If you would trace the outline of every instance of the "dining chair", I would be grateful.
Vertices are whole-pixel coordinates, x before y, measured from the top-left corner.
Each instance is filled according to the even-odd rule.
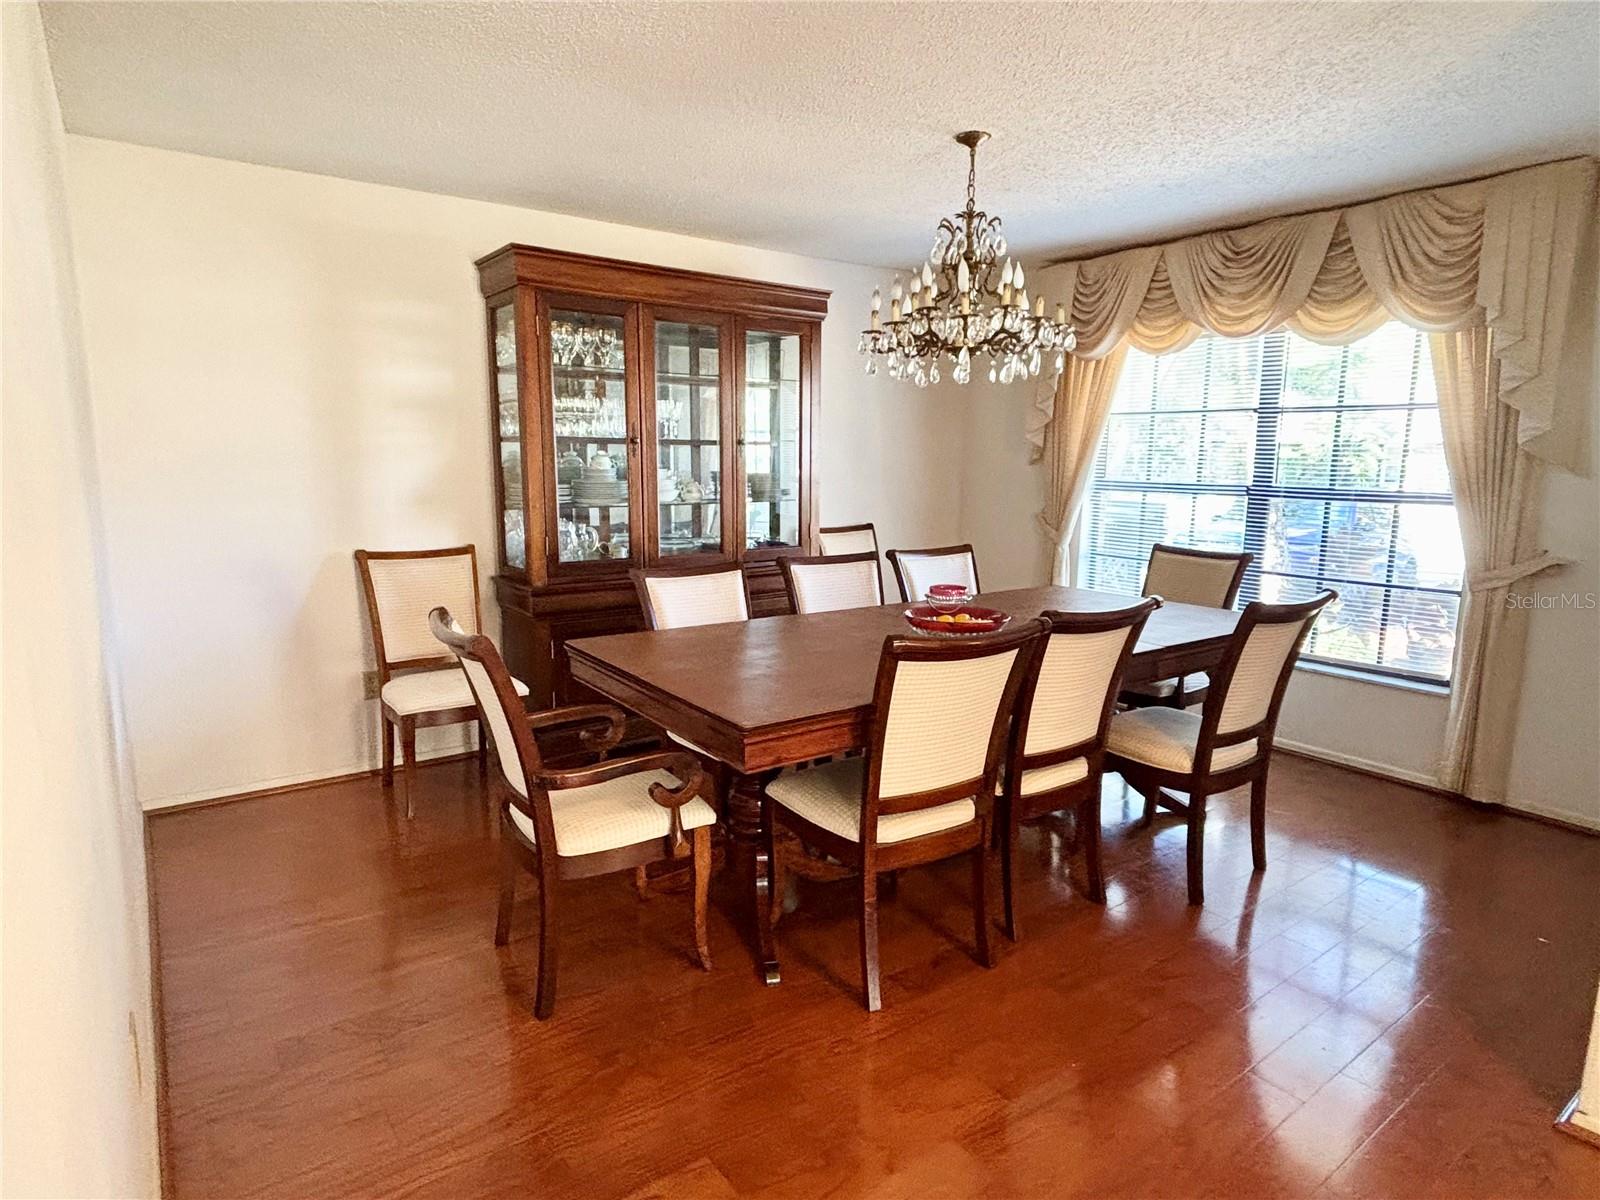
[[[819,551],[822,556],[852,555],[870,552],[876,556],[879,551],[874,525],[870,523],[819,528]]]
[[[1203,839],[1207,797],[1247,784],[1251,786],[1250,821],[1254,870],[1265,870],[1265,807],[1268,772],[1282,698],[1301,646],[1321,609],[1338,595],[1330,589],[1306,602],[1286,604],[1251,603],[1246,607],[1217,667],[1211,673],[1211,686],[1200,712],[1168,707],[1137,708],[1114,715],[1108,732],[1106,768],[1117,772],[1146,799],[1141,826],[1149,826],[1159,805],[1180,813],[1187,819],[1187,880],[1189,904],[1203,904]],[[1163,789],[1188,792],[1188,802],[1179,801]]]
[[[1162,597],[1163,601],[1226,609],[1233,608],[1245,573],[1253,559],[1252,553],[1219,552],[1156,544],[1150,552],[1142,595]],[[1121,699],[1126,704],[1136,707],[1158,705],[1182,709],[1203,702],[1210,680],[1207,674],[1199,671],[1192,675],[1137,684],[1124,690]]]
[[[878,555],[874,551],[830,556],[785,557],[778,560],[790,605],[794,613],[819,613],[845,609],[878,606],[884,604]]]
[[[417,728],[477,722],[479,764],[482,771],[487,761],[485,736],[467,680],[451,655],[442,653],[429,628],[429,610],[440,604],[451,608],[472,634],[482,629],[475,547],[470,544],[443,549],[412,551],[355,550],[368,612],[378,676],[382,743],[381,786],[392,789],[394,778],[394,740],[397,732],[401,748],[401,775],[407,818],[414,816],[412,779]],[[519,680],[511,681],[518,695],[526,696],[530,689]]]
[[[865,1008],[881,1009],[877,911],[878,875],[965,854],[971,860],[973,913],[977,958],[986,966],[993,965],[988,927],[987,880],[993,800],[1013,705],[1036,642],[1047,626],[1036,618],[999,633],[958,640],[889,636],[883,644],[875,683],[873,720],[867,755],[780,774],[765,786],[762,799],[768,869],[760,921],[771,922],[770,906],[781,893],[775,851],[779,828],[829,855],[859,876],[860,951]]]
[[[628,573],[634,584],[648,628],[658,630],[748,620],[750,611],[747,576],[739,565],[714,564],[709,566],[633,569]]]
[[[1123,671],[1148,618],[1162,600],[1148,597],[1136,605],[1109,612],[1044,612],[1040,618],[1049,624],[1048,636],[1041,638],[1019,692],[998,805],[1005,925],[1008,938],[1018,940],[1014,887],[1021,824],[1069,808],[1075,813],[1075,842],[1084,855],[1090,900],[1105,904],[1100,845],[1101,793],[1106,738]]]
[[[603,761],[604,754],[620,742],[626,717],[611,705],[577,705],[530,714],[524,711],[516,688],[492,640],[463,630],[442,605],[430,612],[430,631],[459,661],[496,752],[491,787],[500,807],[501,868],[494,944],[508,943],[517,885],[523,870],[536,878],[539,900],[539,932],[535,1016],[543,1021],[554,1011],[557,965],[555,915],[559,882],[644,867],[656,861],[689,859],[692,880],[693,937],[700,967],[711,969],[706,919],[711,860],[710,826],[716,821],[705,773],[692,755],[673,750]],[[603,758],[591,766],[556,770],[544,765],[533,731],[563,725],[604,726],[579,733],[581,743]]]
[[[661,630],[749,620],[750,608],[747,577],[739,565],[714,564],[709,566],[632,569],[629,573],[637,592],[648,629]],[[711,773],[713,782],[709,795],[719,812],[725,810],[727,778],[724,766],[709,751],[668,729],[666,737],[696,754]],[[635,873],[635,884],[641,896],[648,894],[650,881],[642,865]]]
[[[970,544],[918,550],[888,550],[887,556],[894,568],[903,601],[917,603],[924,600],[930,587],[941,583],[964,584],[975,594],[981,590],[974,550]]]

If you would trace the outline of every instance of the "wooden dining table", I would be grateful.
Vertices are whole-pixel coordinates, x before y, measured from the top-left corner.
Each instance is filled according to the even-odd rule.
[[[912,635],[901,603],[823,613],[776,616],[738,622],[576,639],[565,643],[572,678],[689,742],[725,766],[728,781],[727,826],[741,880],[751,899],[749,937],[763,977],[770,986],[781,979],[770,929],[763,915],[772,899],[761,814],[761,788],[783,768],[864,748],[869,744],[876,672],[885,637]],[[1128,663],[1124,683],[1137,684],[1203,671],[1217,664],[1238,620],[1237,611],[1170,603],[1153,612]],[[1125,607],[1134,601],[1127,595],[1064,587],[1038,587],[983,593],[979,602],[1025,620],[1046,611],[1101,611]]]

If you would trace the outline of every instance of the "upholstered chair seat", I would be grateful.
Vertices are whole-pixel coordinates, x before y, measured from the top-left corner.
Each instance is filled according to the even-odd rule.
[[[1088,777],[1090,768],[1087,758],[1079,757],[1063,763],[1023,770],[1021,778],[1020,795],[1027,796],[1041,794],[1082,781]]]
[[[773,800],[789,811],[838,836],[859,842],[865,766],[864,760],[857,758],[831,762],[803,771],[787,773],[772,782],[766,790]],[[977,817],[972,798],[963,798],[935,806],[902,813],[879,815],[877,827],[877,841],[886,845],[970,823]]]
[[[572,857],[597,853],[666,838],[670,833],[670,811],[652,800],[649,789],[653,783],[670,790],[681,786],[681,781],[664,771],[656,770],[627,775],[586,786],[549,792],[557,856]],[[695,798],[678,808],[682,829],[686,832],[715,824],[717,814],[703,799]],[[519,808],[507,809],[512,822],[532,843],[537,841],[533,819]]]
[[[384,704],[401,716],[446,709],[471,708],[475,703],[466,677],[458,667],[396,675],[381,687],[380,696]],[[525,697],[529,694],[528,686],[515,678],[513,682],[518,695]]]
[[[1188,710],[1156,707],[1119,713],[1113,717],[1108,737],[1107,749],[1121,757],[1169,771],[1186,772],[1192,770],[1201,726],[1201,715]],[[1256,753],[1257,743],[1252,741],[1217,748],[1212,755],[1212,770],[1228,768],[1250,761]]]
[[[1170,701],[1177,692],[1180,681],[1175,678],[1128,685],[1123,690],[1125,695],[1147,697],[1153,701]],[[1203,701],[1204,694],[1210,685],[1210,676],[1204,672],[1195,672],[1183,677],[1182,682],[1187,704],[1197,704]]]

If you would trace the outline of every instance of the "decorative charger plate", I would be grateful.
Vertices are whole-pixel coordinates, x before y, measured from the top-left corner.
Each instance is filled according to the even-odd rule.
[[[950,612],[942,613],[930,605],[922,604],[908,607],[903,614],[906,621],[920,633],[941,637],[965,637],[996,632],[1003,628],[1011,618],[1010,614],[1000,610],[980,606],[964,605]]]

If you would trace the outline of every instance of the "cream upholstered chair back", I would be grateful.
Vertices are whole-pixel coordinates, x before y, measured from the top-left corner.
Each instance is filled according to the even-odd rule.
[[[846,609],[883,605],[882,583],[878,557],[874,552],[858,554],[804,558],[785,558],[779,560],[791,604],[795,613],[818,613]]]
[[[748,620],[749,611],[745,577],[741,567],[717,567],[706,569],[633,570],[632,574],[647,624],[653,629],[669,629]]]
[[[361,571],[380,663],[385,667],[441,660],[441,647],[430,628],[430,610],[446,606],[469,635],[480,631],[478,590],[475,547],[468,545],[438,550],[389,552],[358,550],[355,555]]]
[[[497,764],[506,783],[521,797],[528,798],[527,778],[524,768],[524,754],[531,755],[530,765],[536,770],[540,766],[536,742],[526,728],[524,707],[498,652],[490,639],[463,629],[448,608],[438,605],[429,614],[430,635],[460,662],[495,752]]]
[[[1025,759],[1088,747],[1097,748],[1104,736],[1126,662],[1148,618],[1160,602],[1152,597],[1132,607],[1111,612],[1048,612],[1042,618],[1050,624],[1037,669],[1025,684],[1019,703],[1018,719],[1022,734]]]
[[[1232,608],[1244,573],[1253,558],[1251,554],[1204,551],[1158,544],[1152,547],[1143,590],[1144,596],[1159,596],[1169,602],[1216,608]]]
[[[925,550],[889,550],[888,556],[895,569],[903,600],[914,603],[925,600],[929,587],[940,584],[965,584],[974,594],[981,590],[974,550],[969,544]]]
[[[819,553],[824,556],[856,555],[865,553],[878,554],[878,546],[874,526],[870,523],[859,525],[819,528]]]
[[[1244,609],[1234,639],[1217,670],[1212,673],[1212,684],[1203,709],[1203,721],[1214,720],[1215,735],[1225,738],[1274,720],[1282,692],[1302,642],[1323,607],[1337,595],[1331,589],[1305,603],[1277,605],[1253,602]]]
[[[901,812],[980,794],[991,799],[1013,703],[1036,639],[1043,634],[1044,624],[1035,618],[999,634],[963,641],[890,637],[885,643],[875,696],[876,716],[869,779],[868,811]]]

